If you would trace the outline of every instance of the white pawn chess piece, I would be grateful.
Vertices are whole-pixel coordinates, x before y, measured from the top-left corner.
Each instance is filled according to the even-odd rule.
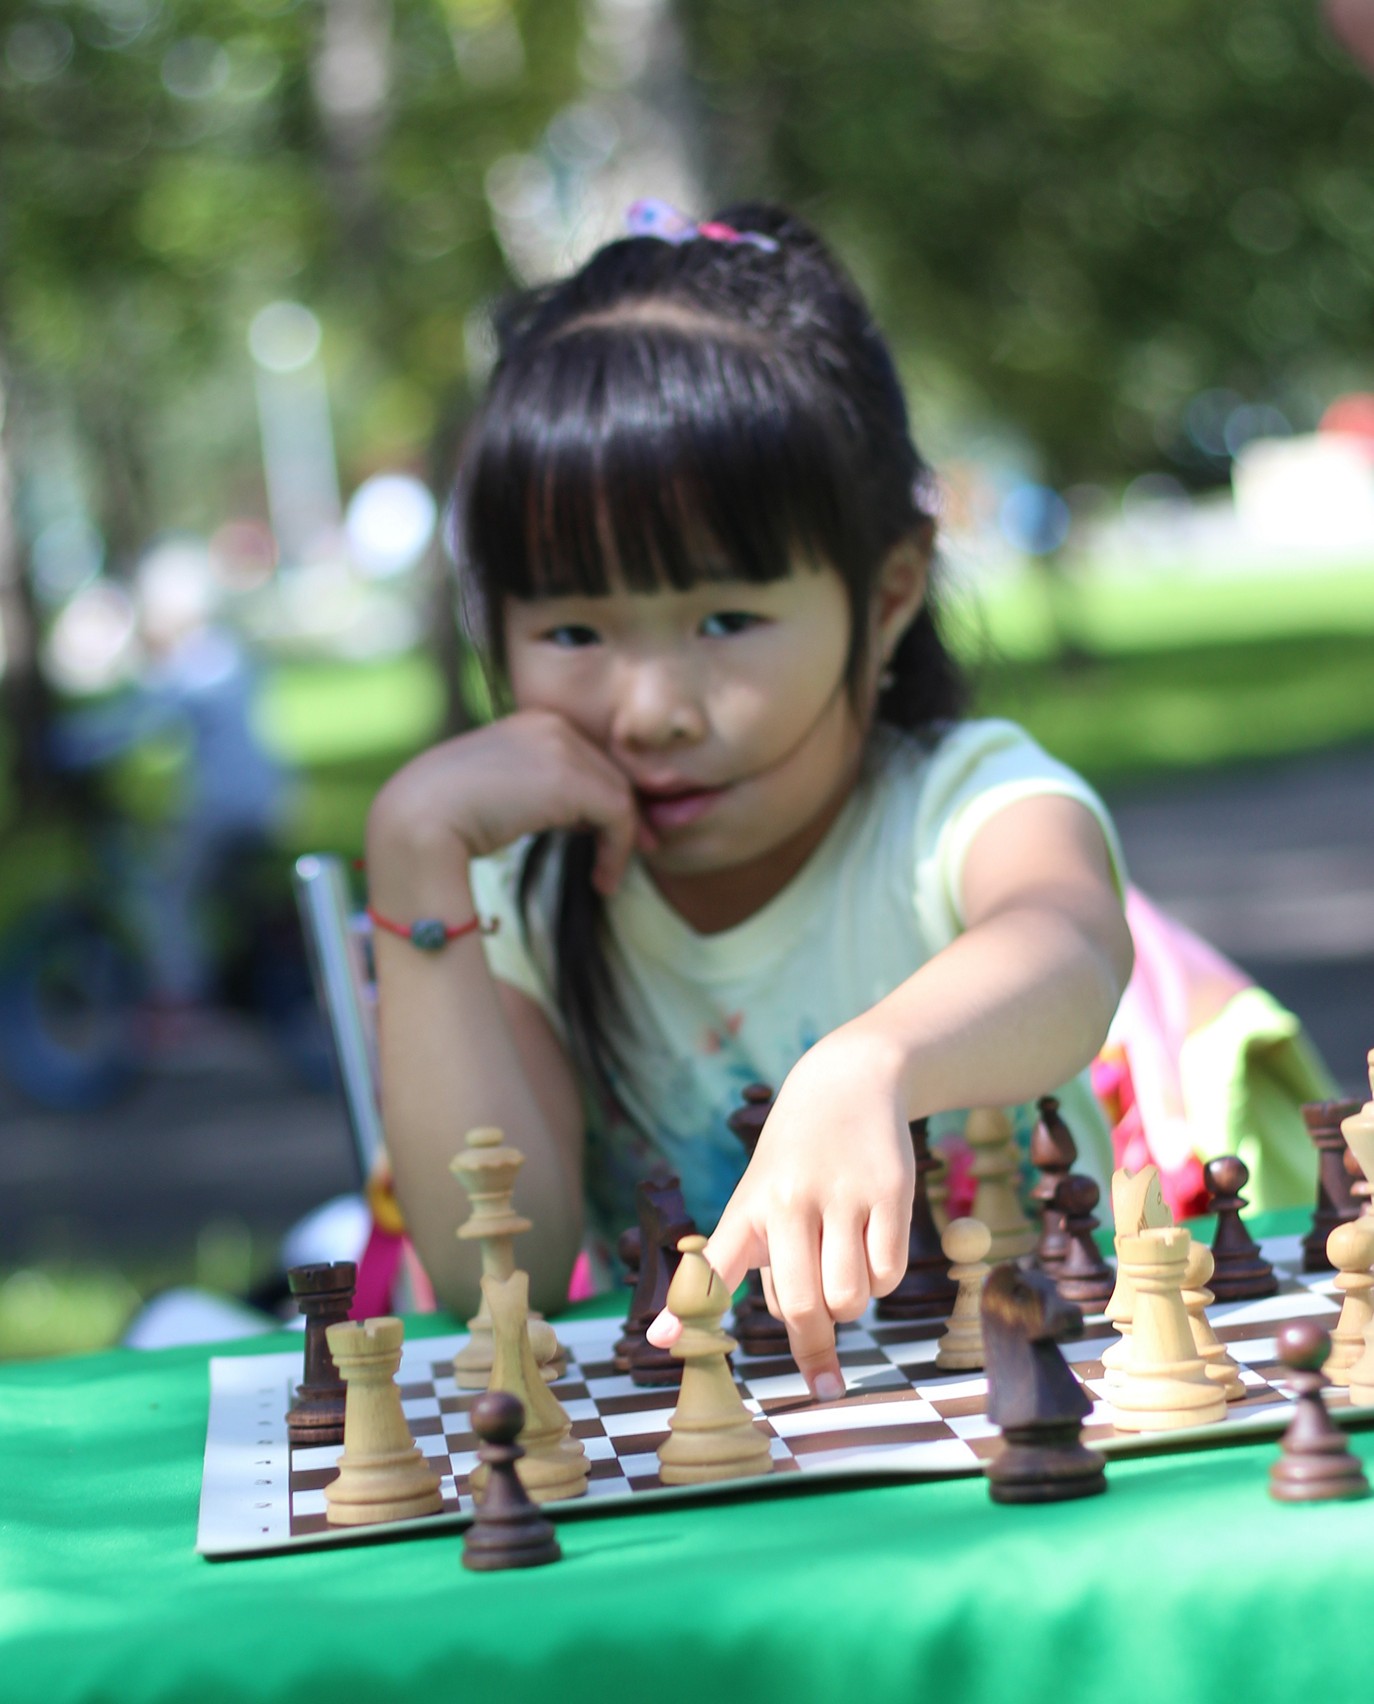
[[[1225,1418],[1226,1398],[1198,1353],[1181,1292],[1191,1239],[1187,1229],[1167,1226],[1120,1238],[1120,1259],[1135,1290],[1129,1361],[1111,1396],[1116,1427],[1122,1431],[1145,1432],[1167,1431],[1209,1424]]]
[[[513,1210],[513,1188],[525,1156],[505,1142],[500,1128],[479,1126],[467,1132],[464,1149],[451,1161],[450,1169],[468,1195],[473,1214],[456,1232],[459,1239],[479,1241],[483,1274],[503,1283],[516,1270],[513,1237],[531,1229],[531,1221]],[[495,1354],[490,1315],[484,1294],[479,1310],[468,1323],[470,1341],[454,1355],[454,1380],[460,1389],[487,1389]],[[542,1377],[549,1383],[564,1375],[567,1356],[551,1327],[546,1333],[537,1333],[536,1357]],[[541,1315],[532,1311],[530,1321],[540,1321]]]
[[[1322,1370],[1331,1385],[1342,1387],[1349,1385],[1352,1371],[1363,1356],[1368,1330],[1374,1316],[1374,1221],[1361,1218],[1335,1226],[1327,1238],[1326,1253],[1336,1271],[1334,1287],[1343,1294],[1341,1313],[1331,1336],[1332,1348]]]
[[[969,1112],[963,1133],[972,1155],[971,1173],[976,1185],[970,1216],[987,1225],[991,1238],[988,1258],[991,1264],[1028,1254],[1036,1247],[1037,1233],[1022,1207],[1016,1188],[1021,1166],[1011,1120],[1002,1108],[976,1108]]]
[[[362,1322],[343,1321],[330,1325],[326,1332],[330,1353],[346,1386],[344,1445],[337,1477],[325,1486],[326,1518],[330,1525],[359,1525],[402,1520],[441,1512],[442,1504],[438,1477],[411,1438],[395,1376],[399,1367],[404,1334],[402,1320],[384,1316]]]
[[[943,1370],[975,1370],[984,1367],[984,1348],[981,1320],[981,1291],[990,1268],[986,1258],[991,1244],[991,1235],[986,1226],[972,1216],[954,1219],[947,1225],[941,1239],[942,1250],[950,1263],[950,1275],[959,1286],[951,1315],[937,1349],[935,1365]]]
[[[1209,1376],[1221,1390],[1228,1403],[1243,1399],[1248,1393],[1236,1363],[1217,1336],[1205,1311],[1215,1298],[1207,1285],[1214,1268],[1214,1258],[1209,1246],[1192,1239],[1183,1275],[1182,1299],[1189,1319],[1194,1345],[1206,1368]]]
[[[666,1306],[682,1321],[682,1331],[670,1352],[684,1363],[679,1397],[669,1422],[669,1435],[658,1447],[661,1480],[669,1485],[696,1484],[767,1474],[773,1468],[769,1439],[758,1429],[735,1383],[727,1357],[738,1345],[719,1325],[731,1296],[702,1254],[707,1238],[693,1234],[678,1240],[681,1259],[668,1288]]]

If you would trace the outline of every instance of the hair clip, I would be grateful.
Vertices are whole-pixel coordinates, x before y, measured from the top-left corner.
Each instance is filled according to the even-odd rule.
[[[734,245],[750,245],[766,252],[776,252],[779,247],[777,241],[760,233],[739,231],[728,225],[715,221],[694,222],[667,202],[656,198],[641,198],[632,203],[626,211],[626,227],[631,236],[647,236],[676,245],[698,238]]]

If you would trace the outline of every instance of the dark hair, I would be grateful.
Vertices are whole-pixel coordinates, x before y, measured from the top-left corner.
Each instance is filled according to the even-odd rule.
[[[847,586],[852,621],[847,677],[852,692],[865,670],[869,609],[879,569],[891,548],[910,538],[928,547],[934,524],[923,491],[930,476],[911,439],[905,403],[891,354],[856,287],[809,226],[773,205],[737,203],[712,216],[723,225],[772,238],[775,248],[698,237],[680,244],[639,236],[609,243],[572,276],[516,297],[497,317],[498,361],[463,453],[454,497],[455,547],[468,614],[501,700],[505,667],[504,600],[572,591],[596,595],[619,583],[635,589],[685,588],[712,576],[764,582],[786,577],[801,559],[832,565]],[[589,882],[594,848],[587,836],[567,836],[554,938],[556,985],[575,1050],[599,1076],[614,1053],[605,1019],[618,1007],[600,933],[600,902]],[[879,692],[878,717],[930,741],[965,705],[964,683],[940,636],[930,594],[891,658],[891,681]],[[525,909],[555,836],[537,837],[521,874]]]

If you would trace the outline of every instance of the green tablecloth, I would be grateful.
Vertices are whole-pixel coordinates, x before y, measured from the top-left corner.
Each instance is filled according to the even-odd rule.
[[[1369,1699],[1367,1648],[1374,1580],[1374,1502],[1282,1507],[1264,1489],[1274,1443],[1111,1464],[1106,1497],[1045,1508],[998,1508],[980,1480],[831,1489],[562,1520],[563,1563],[542,1569],[479,1577],[460,1567],[460,1532],[212,1564],[194,1553],[211,1350],[108,1354],[0,1369],[0,1699],[5,1704],[332,1699],[344,1703],[462,1699],[473,1704],[603,1704],[633,1697],[659,1704],[765,1704],[854,1697],[870,1704],[922,1700],[1174,1704],[1242,1698],[1249,1704]],[[1374,1476],[1374,1432],[1353,1441]]]

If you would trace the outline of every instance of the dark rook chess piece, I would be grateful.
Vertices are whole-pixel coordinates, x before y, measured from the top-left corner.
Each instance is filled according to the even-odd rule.
[[[909,1125],[915,1160],[915,1181],[909,1237],[907,1270],[895,1289],[877,1301],[876,1310],[879,1318],[909,1320],[949,1318],[960,1287],[950,1276],[950,1261],[943,1251],[941,1236],[934,1219],[928,1188],[929,1174],[940,1165],[929,1149],[927,1120],[918,1118]]]
[[[759,1271],[753,1270],[747,1276],[745,1293],[734,1309],[734,1334],[746,1354],[752,1356],[790,1356],[790,1345],[785,1326],[773,1317],[768,1308]],[[728,1127],[744,1147],[747,1163],[751,1161],[773,1102],[773,1091],[768,1085],[755,1083],[744,1088],[742,1106],[726,1120]]]
[[[1041,1229],[1035,1255],[1040,1268],[1054,1275],[1067,1252],[1068,1242],[1061,1211],[1054,1203],[1060,1181],[1069,1175],[1078,1156],[1075,1141],[1059,1113],[1059,1100],[1053,1096],[1043,1096],[1037,1102],[1039,1117],[1029,1145],[1029,1159],[1040,1174],[1028,1193],[1041,1207]]]
[[[641,1386],[679,1385],[682,1375],[683,1360],[649,1343],[645,1332],[666,1304],[667,1291],[679,1259],[677,1245],[682,1237],[696,1233],[696,1227],[686,1209],[678,1180],[646,1181],[637,1186],[641,1263],[624,1337],[631,1380]]]
[[[1319,1167],[1316,1203],[1311,1227],[1303,1240],[1303,1271],[1310,1272],[1331,1270],[1331,1264],[1326,1251],[1327,1238],[1337,1225],[1355,1219],[1359,1213],[1359,1203],[1352,1195],[1351,1178],[1344,1164],[1347,1149],[1340,1127],[1342,1120],[1358,1112],[1360,1103],[1354,1100],[1333,1100],[1305,1104],[1302,1109],[1309,1137],[1318,1151]]]
[[[1269,1493],[1280,1501],[1305,1502],[1355,1498],[1367,1495],[1370,1488],[1361,1464],[1323,1403],[1321,1391],[1329,1382],[1321,1370],[1331,1350],[1330,1335],[1313,1320],[1302,1320],[1288,1323],[1278,1335],[1278,1353],[1298,1397],[1293,1416],[1281,1440],[1281,1454],[1270,1470]]]
[[[356,1285],[356,1267],[353,1261],[299,1266],[287,1271],[288,1288],[305,1319],[303,1380],[286,1415],[289,1441],[298,1446],[343,1443],[346,1388],[330,1353],[326,1334],[329,1326],[347,1320]]]
[[[981,1295],[981,1314],[988,1385],[987,1417],[1003,1431],[1003,1447],[986,1465],[991,1498],[1002,1503],[1044,1503],[1101,1494],[1107,1487],[1101,1456],[1081,1442],[1081,1424],[1093,1402],[1070,1368],[1057,1343],[1082,1331],[1080,1309],[1062,1298],[1049,1276],[1028,1265],[1001,1263],[990,1272]]]
[[[479,1440],[478,1456],[489,1472],[483,1495],[476,1505],[474,1520],[464,1536],[462,1565],[477,1572],[536,1566],[560,1560],[561,1551],[553,1526],[544,1518],[519,1479],[515,1464],[526,1452],[516,1441],[525,1421],[524,1405],[513,1394],[494,1390],[480,1397],[471,1410],[471,1425]]]
[[[1248,1169],[1237,1156],[1223,1156],[1208,1162],[1203,1171],[1209,1194],[1209,1210],[1217,1216],[1212,1248],[1215,1267],[1209,1286],[1216,1301],[1262,1298],[1277,1293],[1279,1281],[1239,1214],[1246,1200],[1241,1193],[1249,1179]]]
[[[1053,1205],[1061,1216],[1066,1238],[1066,1253],[1053,1276],[1061,1297],[1093,1312],[1099,1312],[1113,1293],[1116,1281],[1115,1271],[1100,1253],[1093,1235],[1099,1223],[1093,1212],[1099,1201],[1100,1191],[1095,1180],[1083,1174],[1071,1174],[1059,1182]]]

